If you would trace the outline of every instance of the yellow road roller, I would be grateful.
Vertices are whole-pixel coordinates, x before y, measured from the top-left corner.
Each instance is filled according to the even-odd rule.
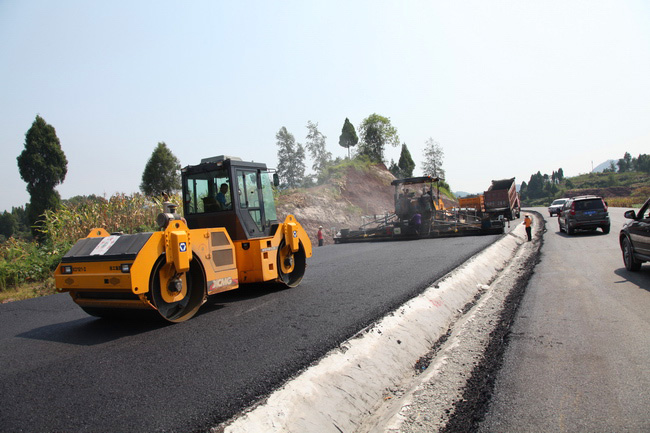
[[[109,233],[102,228],[93,229],[87,237],[79,240],[65,255],[55,272],[56,288],[62,292],[69,292],[73,300],[87,313],[101,317],[110,317],[137,310],[156,311],[169,322],[181,322],[192,318],[209,295],[237,288],[243,283],[277,283],[290,287],[298,286],[304,276],[307,258],[312,256],[311,243],[306,232],[291,214],[281,223],[277,219],[272,187],[277,184],[277,175],[270,173],[265,164],[243,161],[236,157],[219,156],[205,159],[198,165],[184,167],[181,171],[183,216],[177,213],[175,205],[167,202],[157,220],[160,231],[133,234]]]

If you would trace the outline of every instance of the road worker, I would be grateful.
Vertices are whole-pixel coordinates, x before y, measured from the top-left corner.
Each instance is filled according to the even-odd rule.
[[[526,234],[527,234],[528,241],[532,241],[532,219],[530,215],[526,214],[524,220],[523,224],[525,225]]]

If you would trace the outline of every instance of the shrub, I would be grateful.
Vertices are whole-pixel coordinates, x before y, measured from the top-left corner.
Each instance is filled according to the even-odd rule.
[[[41,245],[34,241],[26,241],[14,238],[10,238],[0,246],[0,291],[25,283],[43,281],[50,277],[53,271],[59,263],[64,251],[55,251],[46,246]]]
[[[51,275],[63,256],[77,240],[86,236],[94,228],[105,228],[109,233],[116,232],[133,233],[157,230],[156,217],[162,210],[161,200],[151,199],[137,193],[132,196],[118,193],[107,200],[91,200],[64,203],[57,211],[47,210],[42,221],[42,229],[47,236],[47,242],[41,245],[11,237],[0,245],[0,292],[26,283],[46,281]],[[180,196],[174,196],[170,201],[180,204]]]

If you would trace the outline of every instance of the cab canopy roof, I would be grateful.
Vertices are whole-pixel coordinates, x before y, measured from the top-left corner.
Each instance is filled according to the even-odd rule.
[[[220,156],[216,156],[207,158],[203,158],[200,163],[210,163],[219,162],[223,161],[227,159],[237,161],[242,161],[242,159],[238,157],[225,155],[218,155]]]
[[[266,164],[253,162],[243,161],[241,158],[229,156],[222,155],[203,159],[202,159],[200,164],[196,165],[188,165],[180,171],[185,174],[190,174],[209,171],[225,167],[229,167],[259,170],[268,170]]]

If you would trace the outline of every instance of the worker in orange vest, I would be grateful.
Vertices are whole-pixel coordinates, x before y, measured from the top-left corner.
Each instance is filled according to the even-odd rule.
[[[532,241],[532,220],[529,214],[525,215],[525,216],[523,224],[525,225],[525,228],[528,239],[528,241]]]

